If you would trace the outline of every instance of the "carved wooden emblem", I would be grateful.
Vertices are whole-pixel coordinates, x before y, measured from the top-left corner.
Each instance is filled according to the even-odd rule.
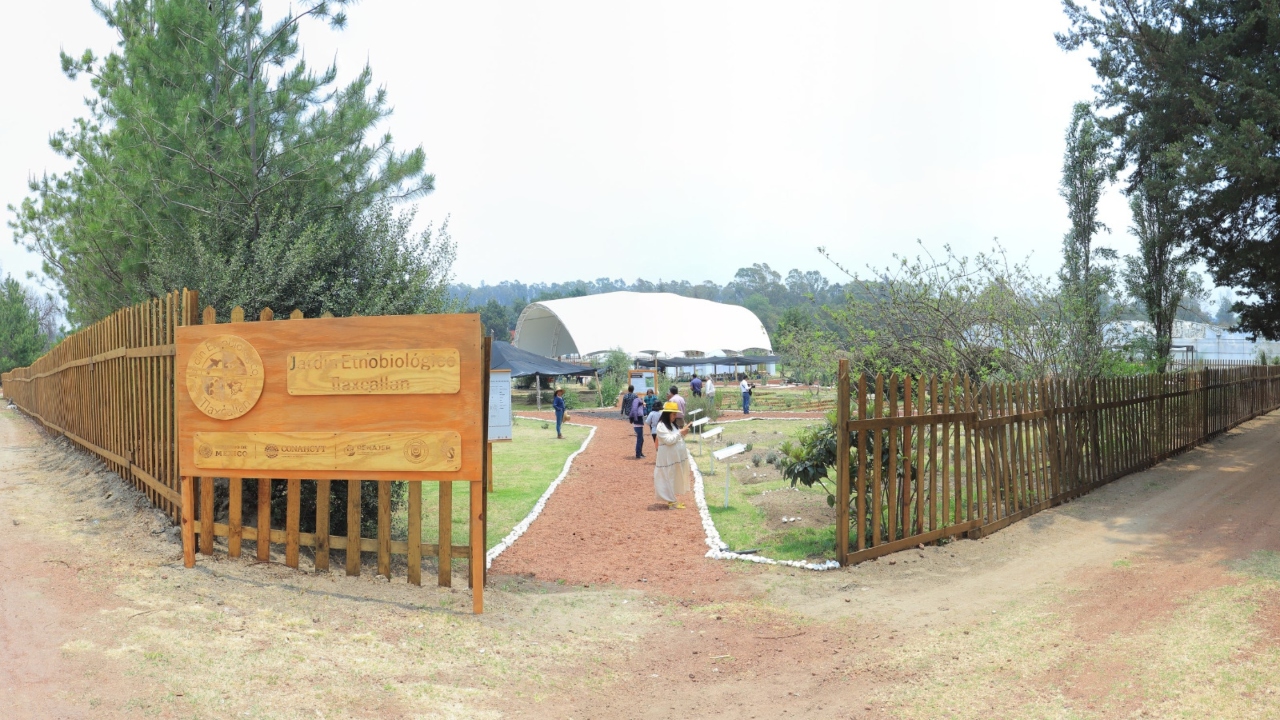
[[[264,380],[263,362],[254,347],[240,337],[227,334],[212,337],[200,343],[191,354],[186,371],[186,383],[189,396],[198,409],[211,418],[225,420],[241,417],[254,407],[262,393]]]

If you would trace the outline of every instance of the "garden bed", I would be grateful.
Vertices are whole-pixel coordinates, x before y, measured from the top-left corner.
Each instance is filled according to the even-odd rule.
[[[836,510],[827,504],[827,491],[820,486],[793,488],[769,459],[780,455],[779,449],[784,441],[795,438],[802,429],[821,421],[754,420],[726,423],[718,443],[707,443],[700,453],[696,439],[689,443],[691,454],[703,476],[708,509],[722,540],[733,551],[756,549],[759,555],[779,560],[823,561],[834,558]],[[747,444],[752,448],[730,460],[729,503],[725,508],[725,462],[715,462],[715,475],[711,474],[711,451],[737,443]]]

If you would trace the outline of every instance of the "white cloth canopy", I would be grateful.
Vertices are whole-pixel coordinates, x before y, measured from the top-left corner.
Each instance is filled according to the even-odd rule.
[[[517,322],[513,343],[517,348],[548,357],[572,355],[585,356],[618,348],[632,356],[656,353],[663,357],[693,357],[738,354],[751,350],[773,351],[768,334],[760,320],[748,308],[666,293],[615,292],[531,303],[522,312]]]

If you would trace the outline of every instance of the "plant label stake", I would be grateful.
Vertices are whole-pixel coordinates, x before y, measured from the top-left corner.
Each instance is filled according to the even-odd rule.
[[[728,508],[731,473],[731,468],[727,458],[743,453],[747,447],[743,444],[739,443],[727,447],[717,451],[713,452],[712,457],[724,461],[726,465],[726,472],[725,495],[724,508]]]
[[[699,434],[700,456],[701,454],[702,440],[714,438],[723,432],[723,427],[717,427],[704,433]],[[713,452],[711,463],[711,469],[709,474],[714,475],[715,473],[715,457]]]
[[[689,426],[691,430],[698,431],[696,430],[710,421],[706,418],[702,418],[697,420],[692,421]],[[701,433],[699,436],[699,455],[702,456],[702,446]]]

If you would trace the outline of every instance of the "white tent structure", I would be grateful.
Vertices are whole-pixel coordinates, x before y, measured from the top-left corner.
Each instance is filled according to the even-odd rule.
[[[718,356],[744,354],[748,351],[771,354],[772,348],[767,332],[758,318],[747,308],[667,293],[615,292],[531,303],[521,312],[512,342],[515,347],[547,357],[588,356],[619,348],[631,356],[656,354],[665,358]]]

